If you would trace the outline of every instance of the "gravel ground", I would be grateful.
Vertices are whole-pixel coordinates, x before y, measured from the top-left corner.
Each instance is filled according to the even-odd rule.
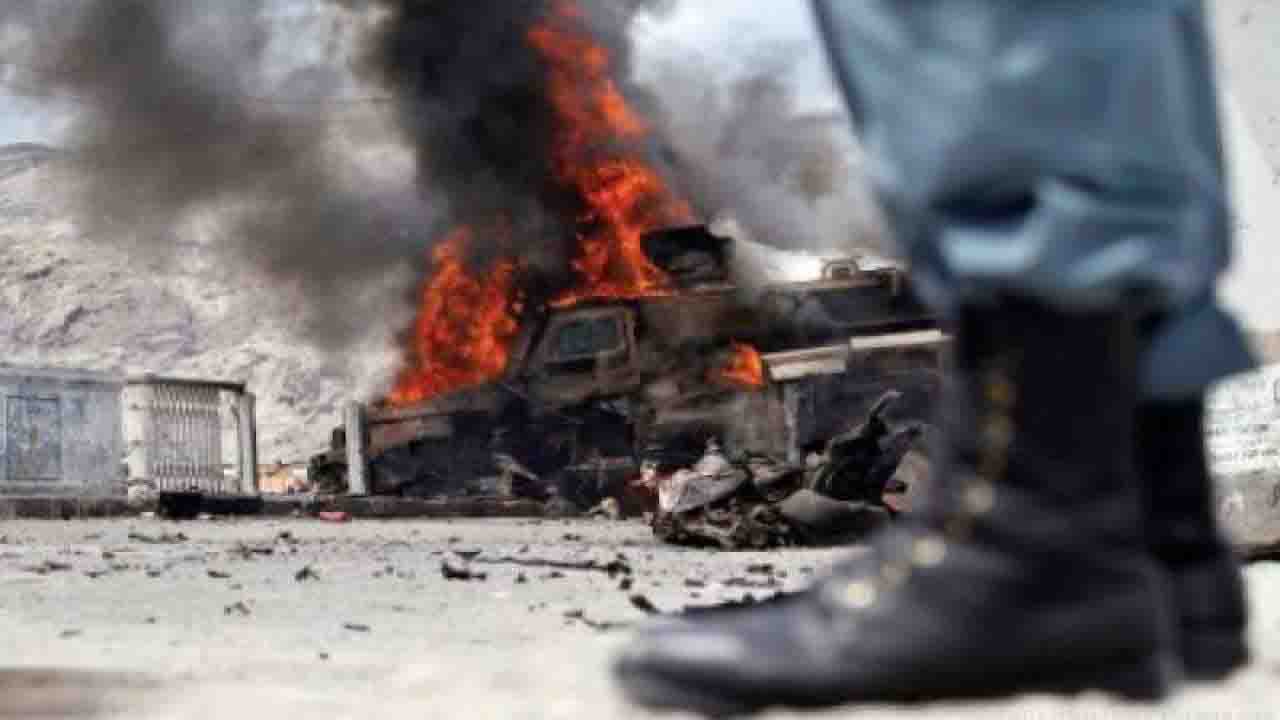
[[[627,636],[626,625],[644,619],[632,600],[638,594],[664,610],[801,586],[840,555],[835,552],[711,553],[656,546],[641,525],[551,521],[361,522],[339,525],[304,520],[172,523],[116,520],[0,523],[0,668],[0,718],[46,716],[157,718],[525,718],[630,718],[647,716],[621,702],[607,675],[608,660]],[[888,707],[860,709],[857,717],[916,715],[1028,718],[1089,718],[1125,715],[1171,718],[1280,718],[1280,576],[1280,564],[1252,565],[1247,574],[1254,608],[1255,664],[1221,687],[1189,689],[1158,708],[1131,706],[1096,695],[1071,699],[1028,697],[1000,703],[943,704],[899,711]],[[470,569],[488,574],[485,580],[445,581],[440,568],[449,553],[480,554]],[[622,558],[630,573],[538,566],[539,561],[604,566]],[[530,565],[485,563],[507,555]]]

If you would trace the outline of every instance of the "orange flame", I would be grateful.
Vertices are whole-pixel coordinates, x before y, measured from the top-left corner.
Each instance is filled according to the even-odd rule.
[[[473,236],[472,229],[462,228],[451,233],[432,250],[434,271],[422,288],[421,299],[411,341],[410,361],[399,377],[388,402],[399,405],[421,402],[448,391],[497,379],[505,371],[509,357],[509,345],[517,332],[521,304],[516,284],[517,264],[510,260],[500,260],[484,275],[472,275],[466,266],[465,251]]]
[[[732,346],[733,355],[727,364],[716,373],[716,379],[730,385],[751,390],[763,388],[766,384],[763,359],[759,352],[753,347],[747,344],[734,342]]]
[[[645,159],[645,144],[651,129],[632,109],[612,76],[616,68],[608,50],[591,37],[581,10],[574,0],[563,0],[547,18],[527,31],[527,43],[546,63],[548,98],[556,120],[551,179],[579,197],[585,210],[572,220],[579,228],[577,257],[571,262],[579,281],[551,302],[560,308],[596,298],[635,298],[671,294],[671,279],[644,254],[641,240],[646,231],[692,221],[690,206],[676,198],[659,173]],[[502,259],[480,277],[470,274],[462,258],[472,233],[468,228],[452,233],[433,253],[435,271],[423,288],[406,370],[402,372],[387,402],[398,405],[420,402],[446,392],[491,381],[504,373],[518,325],[520,310],[517,283],[517,262]]]
[[[688,205],[676,198],[658,172],[644,158],[643,144],[650,132],[646,123],[632,110],[613,78],[613,60],[607,49],[598,44],[581,25],[582,15],[575,3],[560,2],[554,15],[528,32],[528,41],[548,65],[548,94],[560,124],[554,152],[554,171],[559,181],[576,191],[588,208],[578,220],[586,230],[579,234],[579,255],[572,264],[579,276],[579,284],[551,303],[560,307],[595,298],[632,298],[670,294],[670,278],[645,255],[641,241],[643,234],[659,227],[691,221],[692,213]]]

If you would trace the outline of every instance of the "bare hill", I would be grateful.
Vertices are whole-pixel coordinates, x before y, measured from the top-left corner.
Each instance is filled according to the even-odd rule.
[[[301,460],[327,442],[328,432],[339,417],[341,402],[357,383],[294,336],[286,291],[260,287],[219,262],[198,240],[176,240],[173,258],[145,257],[119,242],[105,243],[84,236],[60,207],[59,190],[75,179],[69,161],[55,149],[34,145],[0,147],[0,339],[0,364],[76,368],[123,373],[149,372],[184,376],[247,381],[259,400],[260,459],[264,462]]]

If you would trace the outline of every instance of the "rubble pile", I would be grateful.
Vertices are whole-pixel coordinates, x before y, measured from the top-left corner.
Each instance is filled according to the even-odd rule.
[[[692,467],[658,479],[658,510],[652,522],[655,535],[661,540],[675,544],[726,549],[761,549],[800,545],[828,545],[853,541],[890,522],[897,512],[885,500],[886,495],[905,492],[906,484],[895,476],[905,454],[923,437],[924,425],[914,422],[893,425],[884,418],[886,409],[901,396],[891,390],[874,405],[864,422],[829,441],[823,452],[808,458],[803,466],[792,465],[765,457],[752,457],[732,463],[715,443],[710,444],[705,455]]]

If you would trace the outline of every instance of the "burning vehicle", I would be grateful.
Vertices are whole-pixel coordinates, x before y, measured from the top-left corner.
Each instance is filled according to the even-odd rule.
[[[481,3],[430,3],[401,7],[375,47],[375,76],[414,98],[398,107],[405,132],[417,142],[419,169],[430,186],[443,188],[449,210],[430,244],[428,269],[417,297],[415,321],[403,340],[403,366],[390,391],[332,434],[330,449],[310,461],[311,485],[320,491],[427,497],[463,494],[515,494],[586,507],[607,496],[631,507],[626,489],[645,461],[664,470],[695,463],[713,438],[732,456],[752,453],[796,461],[821,448],[893,386],[904,394],[892,412],[923,417],[935,391],[944,337],[928,312],[914,300],[902,268],[864,256],[832,261],[813,280],[755,286],[733,281],[735,245],[699,223],[732,213],[732,208],[712,206],[647,116],[653,107],[631,83],[626,25],[640,3],[612,6],[560,0],[527,4],[487,0]],[[458,45],[445,27],[467,29],[468,42]],[[503,67],[503,72],[473,72],[481,67]]]
[[[829,261],[814,281],[771,285],[749,291],[730,282],[731,241],[697,226],[647,233],[641,241],[646,256],[668,279],[669,292],[633,298],[598,298],[525,307],[507,342],[491,348],[500,371],[491,379],[416,401],[389,399],[366,410],[361,438],[370,490],[376,494],[431,496],[467,493],[512,494],[545,499],[556,496],[588,507],[606,496],[626,496],[625,487],[646,462],[663,473],[694,464],[713,440],[731,457],[762,456],[797,462],[825,447],[892,387],[900,396],[892,408],[879,408],[900,420],[924,418],[938,389],[945,339],[932,316],[912,298],[902,267],[869,258]],[[331,449],[311,460],[312,483],[333,493],[347,490],[348,458],[346,428],[334,431]],[[479,307],[475,322],[487,322]]]

